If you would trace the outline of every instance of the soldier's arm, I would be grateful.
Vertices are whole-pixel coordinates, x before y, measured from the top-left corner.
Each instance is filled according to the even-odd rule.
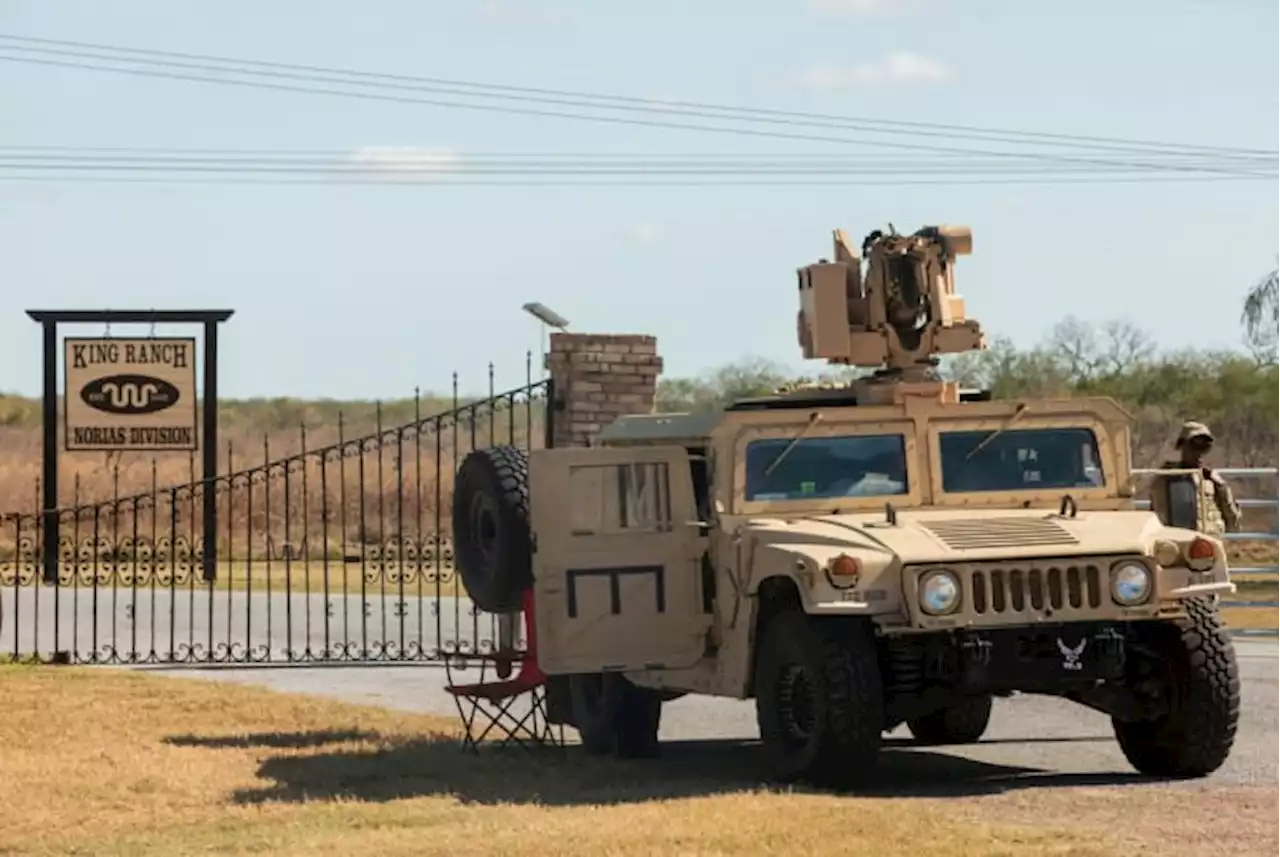
[[[1223,477],[1214,470],[1210,477],[1214,485],[1214,496],[1228,532],[1238,532],[1241,526],[1242,516],[1241,508],[1235,498],[1232,490]]]

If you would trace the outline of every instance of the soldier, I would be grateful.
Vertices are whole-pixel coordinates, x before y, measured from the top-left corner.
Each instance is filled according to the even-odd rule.
[[[1172,470],[1199,470],[1201,478],[1197,480],[1199,499],[1196,529],[1213,536],[1219,536],[1226,532],[1238,532],[1241,521],[1241,511],[1230,488],[1218,472],[1204,465],[1203,460],[1213,446],[1213,437],[1208,427],[1202,423],[1188,420],[1183,425],[1174,446],[1180,451],[1180,460],[1163,462],[1161,469]],[[1166,525],[1170,523],[1167,485],[1170,477],[1158,476],[1152,482],[1150,497],[1153,510]]]

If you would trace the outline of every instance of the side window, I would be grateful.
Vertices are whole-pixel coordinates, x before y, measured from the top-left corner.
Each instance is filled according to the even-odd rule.
[[[664,531],[671,528],[669,469],[665,462],[655,463],[638,463],[617,465],[615,476],[618,488],[619,517],[618,527],[628,530]]]
[[[692,481],[694,493],[695,507],[700,519],[705,520],[709,519],[711,515],[710,476],[706,448],[688,448],[690,459],[690,474]]]
[[[594,535],[669,531],[672,527],[669,468],[665,462],[575,466],[571,468],[569,479],[569,497],[572,531],[575,535]]]

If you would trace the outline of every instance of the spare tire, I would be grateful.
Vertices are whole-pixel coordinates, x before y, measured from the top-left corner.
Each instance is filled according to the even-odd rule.
[[[528,465],[526,452],[514,446],[505,445],[472,451],[463,460],[456,475],[452,505],[452,528],[455,566],[472,601],[482,610],[494,613],[506,613],[521,610],[523,592],[532,585],[531,534],[529,518]]]

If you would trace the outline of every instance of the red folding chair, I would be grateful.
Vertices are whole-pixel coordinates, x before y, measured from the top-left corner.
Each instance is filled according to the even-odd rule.
[[[514,743],[528,750],[548,746],[563,746],[563,726],[559,726],[558,735],[549,722],[545,687],[547,678],[538,665],[533,595],[530,588],[524,593],[522,611],[526,645],[524,653],[516,650],[513,641],[500,640],[495,651],[482,654],[449,656],[445,661],[449,684],[445,689],[454,697],[464,729],[463,751],[478,752],[479,743],[495,730],[503,735],[498,747]],[[453,669],[465,669],[471,660],[480,663],[480,681],[466,684],[454,683]],[[486,681],[486,672],[490,664],[494,667],[499,680]],[[517,715],[520,701],[527,701],[527,710],[521,715]],[[512,664],[520,665],[517,674],[511,678]],[[477,720],[482,718],[485,725],[477,731]]]

